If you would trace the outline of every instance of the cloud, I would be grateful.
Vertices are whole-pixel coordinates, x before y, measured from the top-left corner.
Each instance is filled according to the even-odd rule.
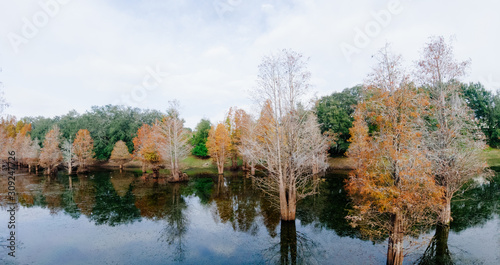
[[[0,10],[0,66],[3,70],[0,79],[4,85],[5,96],[12,106],[6,112],[17,116],[62,115],[73,109],[83,112],[92,106],[110,104],[140,87],[149,67],[161,65],[168,74],[156,88],[148,90],[139,107],[166,110],[169,100],[178,99],[183,107],[181,113],[192,129],[202,117],[210,118],[212,122],[220,120],[231,105],[250,106],[252,102],[249,92],[255,85],[258,65],[263,55],[285,48],[292,48],[310,58],[309,65],[313,86],[320,96],[361,83],[373,64],[371,56],[387,42],[393,43],[394,49],[405,57],[408,67],[417,58],[429,35],[456,36],[455,49],[458,59],[472,58],[472,68],[469,77],[464,81],[500,80],[500,68],[496,59],[500,42],[500,24],[495,21],[496,11],[500,5],[494,1],[486,1],[481,4],[466,1],[442,2],[401,0],[402,12],[392,15],[390,20],[349,62],[340,48],[342,43],[353,44],[357,29],[364,30],[370,22],[376,21],[374,14],[387,10],[392,0],[376,2],[366,0],[350,2],[326,1],[286,1],[282,0],[238,1],[217,0],[213,1],[103,1],[91,0],[87,1],[68,1],[38,32],[35,36],[19,46],[19,50],[16,54],[7,37],[11,32],[22,36],[23,21],[33,21],[34,16],[44,10],[37,1],[3,1]],[[44,4],[57,0],[41,0]]]

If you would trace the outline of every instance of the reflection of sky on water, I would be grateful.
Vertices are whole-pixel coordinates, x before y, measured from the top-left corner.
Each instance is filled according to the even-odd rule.
[[[40,196],[45,192],[50,196],[50,205],[21,206],[16,214],[16,239],[19,247],[16,251],[16,264],[116,264],[248,264],[279,263],[284,254],[283,247],[296,246],[300,262],[311,264],[385,264],[386,243],[377,244],[359,239],[350,230],[340,231],[346,226],[330,223],[324,219],[331,212],[346,207],[339,204],[341,196],[337,191],[320,195],[314,203],[304,201],[303,217],[309,221],[296,220],[296,233],[287,236],[292,245],[280,241],[281,224],[265,219],[270,218],[260,195],[252,193],[250,180],[243,180],[239,177],[228,177],[220,188],[220,194],[216,195],[217,178],[206,179],[198,183],[183,184],[175,188],[167,183],[154,184],[141,182],[140,178],[122,181],[135,185],[131,194],[117,189],[128,189],[127,185],[117,183],[119,176],[113,175],[114,181],[103,179],[99,181],[74,178],[71,193],[66,178],[57,178],[49,183],[33,178],[38,184],[30,184],[28,178],[19,183],[27,186],[22,191]],[[470,227],[461,227],[460,232],[450,231],[448,247],[458,263],[500,264],[500,217],[485,214],[490,217],[482,222],[476,222]],[[69,208],[64,204],[81,202],[67,199],[68,194],[81,197],[90,203],[98,204],[89,198],[93,196],[104,200],[109,206],[85,214],[71,215],[65,210],[80,211],[78,207]],[[3,241],[7,233],[8,213],[4,207],[0,213],[0,236]],[[204,193],[197,190],[208,182],[212,186],[208,198],[200,199],[197,194]],[[405,263],[411,264],[419,258],[426,247],[405,258]],[[118,220],[112,227],[108,221],[96,225],[94,213],[109,220]],[[0,249],[0,264],[10,260],[5,249]],[[104,182],[105,190],[89,189],[89,184]],[[123,211],[133,212],[138,210],[149,215],[136,217]],[[340,182],[326,187],[337,187],[343,181],[332,177],[329,181]],[[86,189],[84,196],[78,193],[79,188]],[[160,202],[166,205],[150,205],[151,202]],[[136,204],[141,197],[141,204]]]

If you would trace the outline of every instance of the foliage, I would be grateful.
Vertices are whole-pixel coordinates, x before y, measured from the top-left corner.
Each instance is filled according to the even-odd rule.
[[[445,204],[440,214],[439,222],[444,225],[448,225],[451,220],[451,200],[455,193],[467,182],[471,179],[480,176],[486,176],[490,174],[487,169],[487,164],[481,152],[486,148],[484,137],[475,119],[472,111],[467,105],[463,98],[459,96],[460,86],[456,80],[464,75],[470,61],[456,62],[454,58],[452,46],[446,43],[442,37],[433,37],[423,50],[422,58],[418,63],[419,82],[426,87],[430,96],[430,104],[428,114],[428,123],[424,131],[424,143],[427,150],[426,155],[432,164],[432,171],[437,183],[444,188],[444,200]],[[468,103],[476,105],[477,109],[476,115],[485,115],[486,106],[482,107],[480,98],[486,93],[476,94],[478,100],[472,100]]]
[[[214,162],[217,166],[219,174],[223,174],[224,164],[230,152],[230,147],[231,141],[229,133],[224,123],[219,123],[215,126],[212,126],[209,132],[208,139],[206,145],[208,149],[210,157],[212,158]]]
[[[52,174],[54,167],[58,165],[62,160],[62,155],[61,151],[59,147],[61,135],[59,127],[55,124],[52,129],[45,135],[45,139],[43,144],[43,148],[41,149],[40,158],[40,165],[45,168],[47,174]]]
[[[107,105],[101,107],[93,106],[91,110],[83,114],[79,114],[74,110],[65,115],[53,118],[37,117],[26,117],[20,120],[32,124],[31,138],[44,140],[45,135],[53,125],[57,124],[60,128],[63,137],[67,139],[74,136],[81,129],[88,129],[94,141],[95,158],[99,160],[105,160],[109,159],[114,146],[117,141],[121,140],[125,142],[130,152],[132,152],[134,147],[132,140],[143,123],[152,125],[156,120],[161,120],[164,114],[154,110],[143,110],[135,108],[120,106]]]
[[[130,154],[126,145],[124,141],[120,140],[121,141],[116,142],[111,154],[110,160],[114,160],[119,162],[122,168],[123,164],[132,158],[131,154]]]
[[[500,148],[500,94],[494,94],[486,89],[481,83],[471,83],[467,84],[461,84],[460,89],[460,93],[465,100],[469,108],[471,108],[474,112],[475,118],[479,120],[481,128],[487,139],[487,143],[492,147],[496,148]]]
[[[348,156],[354,160],[356,169],[350,173],[346,188],[354,206],[348,217],[352,224],[360,227],[363,232],[373,238],[389,235],[389,245],[387,255],[387,264],[403,264],[403,246],[404,236],[418,236],[419,227],[435,223],[435,213],[439,210],[442,193],[441,188],[437,186],[430,168],[431,163],[426,157],[426,153],[422,143],[422,134],[420,130],[422,107],[428,105],[428,98],[415,88],[401,69],[400,57],[391,55],[387,46],[379,52],[379,64],[366,82],[363,100],[359,102],[356,108],[354,124],[350,131],[352,136]],[[369,124],[373,124],[376,130],[369,132]]]
[[[242,135],[248,122],[250,118],[248,114],[243,110],[236,107],[230,108],[225,120],[227,131],[228,129],[230,140],[229,152],[229,156],[231,159],[232,165],[231,167],[233,170],[237,168],[237,160],[240,156],[241,142]]]
[[[191,152],[192,154],[198,157],[204,158],[208,157],[208,150],[206,146],[206,144],[208,137],[208,133],[211,127],[211,125],[210,121],[206,119],[202,119],[197,125],[195,131],[195,132],[192,137],[190,142],[193,147],[192,151]]]
[[[75,155],[78,160],[79,164],[79,171],[82,171],[86,169],[87,165],[89,165],[93,159],[94,153],[93,151],[94,147],[94,143],[89,131],[86,129],[80,129],[77,133],[75,139],[73,143],[73,147]]]
[[[349,131],[352,126],[353,120],[354,107],[357,103],[359,99],[359,94],[361,89],[360,85],[354,87],[345,89],[341,92],[332,93],[331,95],[320,98],[317,102],[314,110],[318,118],[322,134],[323,133],[328,133],[331,135],[335,136],[335,142],[333,142],[330,150],[330,154],[343,155],[347,150],[349,146],[348,140],[351,137]]]

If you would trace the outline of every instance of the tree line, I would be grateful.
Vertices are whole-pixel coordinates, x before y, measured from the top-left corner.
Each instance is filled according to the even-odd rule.
[[[310,87],[311,74],[307,68],[308,59],[293,50],[285,50],[265,56],[258,68],[257,84],[253,95],[261,112],[255,117],[236,107],[230,109],[224,120],[210,126],[210,121],[202,120],[194,133],[185,128],[175,103],[164,113],[144,112],[145,120],[124,116],[118,122],[105,111],[115,111],[121,107],[94,108],[88,116],[90,129],[76,129],[80,125],[69,118],[46,133],[39,158],[41,165],[50,170],[53,164],[41,163],[45,149],[54,149],[50,154],[60,159],[58,154],[60,131],[65,123],[74,131],[62,136],[66,139],[76,136],[71,147],[76,151],[83,142],[99,151],[100,155],[91,155],[94,149],[86,149],[86,156],[107,159],[113,154],[122,154],[121,159],[126,160],[128,156],[123,147],[124,143],[135,159],[139,160],[158,177],[160,168],[169,168],[171,181],[182,181],[188,177],[182,173],[181,160],[190,153],[213,159],[219,174],[223,174],[225,162],[229,160],[233,169],[241,158],[245,169],[254,173],[256,167],[265,172],[266,177],[256,177],[255,182],[280,210],[281,219],[287,221],[295,220],[297,201],[316,193],[318,174],[326,169],[327,152],[336,153],[346,152],[355,165],[345,186],[353,206],[348,218],[352,226],[360,226],[365,234],[372,238],[388,236],[387,264],[402,264],[404,255],[404,237],[418,235],[420,229],[432,224],[448,226],[451,220],[451,199],[462,186],[475,177],[491,175],[481,154],[487,143],[494,147],[498,142],[498,123],[496,119],[498,96],[487,91],[479,84],[464,84],[459,81],[466,73],[471,61],[458,62],[454,57],[452,46],[441,37],[433,37],[425,47],[411,74],[406,72],[400,55],[393,54],[388,44],[375,57],[378,62],[363,84],[320,99],[313,104],[305,96]],[[26,119],[19,122],[3,122],[2,142],[16,146],[17,139],[26,138],[29,132],[36,134],[37,122]],[[84,168],[88,161],[79,159],[78,164]],[[37,146],[32,142],[26,146]],[[108,135],[120,135],[114,138]]]

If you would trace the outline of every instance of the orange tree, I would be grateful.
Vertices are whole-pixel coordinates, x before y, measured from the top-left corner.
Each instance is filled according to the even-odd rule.
[[[231,141],[229,133],[226,127],[223,123],[219,123],[215,126],[212,126],[210,131],[206,145],[210,156],[216,164],[218,169],[218,174],[223,174],[225,162],[230,153],[230,147]]]
[[[78,171],[82,172],[87,170],[87,166],[93,159],[94,154],[93,150],[94,146],[94,142],[91,136],[90,137],[90,132],[86,129],[80,129],[77,133],[73,145],[74,153],[77,158],[79,163],[79,167]]]
[[[351,142],[347,155],[355,161],[356,169],[350,173],[346,188],[354,206],[348,217],[352,225],[361,227],[362,231],[373,239],[388,236],[387,264],[403,264],[403,248],[404,236],[418,236],[419,228],[434,223],[442,200],[442,189],[436,184],[431,171],[431,163],[426,157],[419,125],[423,122],[421,116],[422,108],[428,104],[428,98],[410,83],[407,76],[401,72],[400,57],[390,55],[385,47],[379,54],[379,63],[365,84],[363,99],[357,104],[355,113],[353,126],[350,130]]]
[[[43,147],[41,150],[39,162],[41,166],[45,168],[45,174],[52,174],[55,168],[62,160],[62,153],[59,147],[61,134],[58,126],[54,126],[46,135],[43,143]]]

